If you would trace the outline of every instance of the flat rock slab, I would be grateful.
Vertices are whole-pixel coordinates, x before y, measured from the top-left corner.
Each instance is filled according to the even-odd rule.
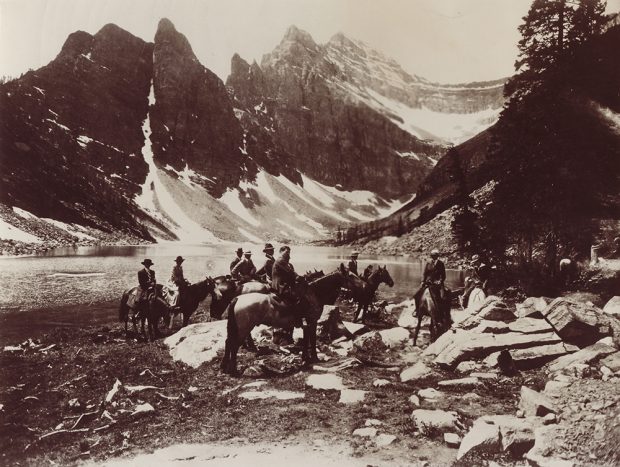
[[[521,318],[526,318],[543,319],[542,313],[546,308],[548,304],[552,301],[550,298],[542,297],[529,297],[522,303],[516,305],[517,315]]]
[[[600,360],[600,364],[608,368],[615,373],[620,371],[620,352],[616,352]]]
[[[476,316],[481,319],[485,320],[500,321],[510,321],[515,319],[516,317],[514,313],[499,297],[493,296],[488,296],[483,303],[476,306],[471,309],[472,316]]]
[[[315,389],[332,390],[339,390],[346,389],[343,383],[342,378],[336,375],[332,374],[317,374],[308,376],[306,381],[306,385],[311,387]]]
[[[497,452],[501,449],[500,432],[499,428],[496,424],[486,422],[478,419],[469,431],[464,437],[460,444],[459,450],[457,454],[457,461],[470,452]]]
[[[510,353],[516,368],[520,370],[527,370],[541,367],[550,362],[558,358],[580,350],[578,347],[570,344],[559,343],[555,344],[532,347],[527,349],[511,350]]]
[[[367,392],[362,390],[346,389],[342,389],[340,393],[339,403],[348,404],[352,404],[362,402],[365,398]]]
[[[396,328],[386,329],[378,332],[382,340],[386,346],[391,348],[401,346],[408,342],[410,339],[410,334],[409,330],[402,327],[394,327]]]
[[[543,313],[545,318],[564,342],[576,345],[582,348],[593,344],[607,336],[612,336],[617,343],[620,339],[620,321],[602,311],[594,306],[559,297],[550,303]]]
[[[561,371],[570,366],[577,364],[589,364],[603,357],[616,353],[617,351],[616,347],[601,343],[598,343],[582,349],[577,352],[561,357],[550,364],[549,369],[552,372]]]
[[[620,319],[620,296],[614,296],[607,302],[602,311],[617,318]]]
[[[482,333],[488,333],[499,334],[511,331],[509,328],[509,323],[501,321],[480,320],[479,324],[473,329],[477,332]]]
[[[353,436],[368,437],[373,438],[378,435],[377,434],[377,428],[367,427],[365,428],[360,428],[353,431]]]
[[[449,432],[453,432],[461,429],[462,425],[459,420],[456,412],[448,412],[441,410],[435,410],[417,409],[412,412],[411,417],[420,432],[425,435],[438,431],[442,433]]]
[[[299,392],[288,391],[274,390],[263,390],[259,391],[247,391],[239,394],[239,397],[250,400],[256,400],[273,398],[283,400],[300,399],[305,397],[305,393]]]
[[[461,442],[461,438],[458,434],[454,433],[444,433],[444,441],[448,446],[453,447],[459,447],[459,446]]]
[[[418,391],[417,395],[421,398],[427,400],[432,400],[434,401],[443,398],[446,394],[433,388],[426,388],[428,389],[423,389]]]
[[[526,416],[535,416],[542,417],[550,413],[556,413],[557,410],[552,400],[545,395],[524,386],[521,386],[519,408],[524,412]]]
[[[396,436],[384,433],[382,433],[377,436],[374,440],[375,444],[380,447],[384,447],[387,446],[391,444],[397,439]]]
[[[454,342],[459,340],[461,335],[470,335],[464,330],[452,328],[443,334],[434,342],[429,345],[422,353],[423,356],[437,356],[442,352]]]
[[[470,331],[454,335],[453,342],[444,349],[433,361],[441,367],[449,369],[454,369],[461,361],[482,359],[492,353],[506,349],[515,349],[532,347],[544,344],[553,344],[562,342],[560,337],[554,333],[529,334],[515,333],[497,334],[499,335],[487,334],[478,334]]]
[[[458,388],[467,389],[474,388],[480,386],[482,383],[478,378],[474,377],[465,377],[467,378],[454,379],[450,380],[446,380],[438,382],[438,386],[445,388],[449,388],[460,389]]]
[[[432,369],[422,362],[420,361],[412,366],[405,369],[401,372],[400,377],[401,381],[404,382],[416,380],[421,379],[428,377],[434,373]]]
[[[531,333],[542,333],[554,331],[549,323],[542,319],[538,319],[526,317],[524,318],[520,318],[513,322],[508,324],[508,328],[510,332]]]
[[[368,331],[368,329],[364,324],[354,323],[346,321],[342,321],[342,323],[347,330],[348,331],[355,336],[360,335]]]
[[[196,368],[206,362],[210,362],[217,358],[217,354],[224,350],[227,333],[227,324],[226,320],[221,320],[204,323],[198,323],[189,325],[183,328],[176,333],[166,338],[164,342],[169,348],[170,354],[175,361],[180,361],[192,367]]]

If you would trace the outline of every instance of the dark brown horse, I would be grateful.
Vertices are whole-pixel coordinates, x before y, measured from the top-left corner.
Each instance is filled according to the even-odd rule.
[[[362,281],[361,286],[352,288],[352,299],[357,302],[358,306],[355,314],[354,323],[360,318],[360,310],[361,312],[361,319],[364,323],[368,309],[368,308],[374,299],[376,291],[381,283],[384,283],[393,288],[394,282],[386,268],[385,264],[383,267],[379,266],[368,278],[367,281]]]
[[[298,325],[299,318],[290,310],[278,305],[278,299],[271,294],[250,293],[238,296],[233,299],[227,310],[228,315],[227,336],[225,347],[225,354],[220,367],[225,372],[233,375],[237,375],[237,355],[239,347],[246,339],[254,327],[260,324],[283,328],[291,328]],[[307,363],[318,360],[316,349],[316,334],[317,322],[321,315],[324,305],[335,303],[342,286],[350,289],[352,281],[361,280],[348,272],[342,263],[337,271],[308,283],[302,278],[293,288],[296,295],[303,297],[304,315],[308,323],[304,328],[302,359]]]
[[[418,308],[416,309],[417,323],[413,339],[413,345],[416,345],[421,323],[425,315],[430,317],[429,331],[430,333],[430,341],[433,342],[442,334],[451,328],[452,322],[450,310],[450,305],[452,294],[449,289],[445,289],[446,298],[444,304],[438,303],[441,300],[432,293],[430,287],[426,287],[423,292],[420,298]]]
[[[190,316],[194,313],[200,303],[205,300],[208,295],[211,295],[213,300],[217,299],[219,293],[216,289],[215,282],[212,278],[208,277],[204,280],[187,286],[181,294],[179,298],[178,306],[174,308],[170,307],[169,305],[160,295],[152,302],[150,307],[154,314],[159,314],[170,317],[169,328],[172,326],[172,319],[175,315],[182,314],[183,318],[182,327],[188,326]]]
[[[119,308],[119,321],[125,323],[125,334],[128,335],[128,322],[131,314],[134,333],[138,337],[137,321],[141,321],[141,333],[145,340],[151,340],[160,335],[158,327],[159,319],[163,317],[166,319],[170,317],[163,314],[159,314],[152,306],[156,298],[154,294],[149,295],[148,299],[140,301],[138,299],[140,292],[139,287],[135,287],[130,289],[125,290],[122,295]],[[161,294],[162,285],[157,285],[157,294]],[[148,321],[148,337],[145,330],[145,325]]]

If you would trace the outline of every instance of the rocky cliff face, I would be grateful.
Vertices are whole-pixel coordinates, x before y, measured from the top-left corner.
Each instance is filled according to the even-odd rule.
[[[166,19],[161,21],[151,44],[111,24],[92,35],[80,31],[70,35],[56,59],[46,66],[0,87],[0,184],[1,217],[15,228],[0,235],[30,241],[41,232],[63,230],[74,239],[116,239],[108,234],[122,232],[132,237],[216,242],[222,239],[253,242],[319,239],[339,227],[384,216],[406,202],[445,151],[446,140],[416,126],[402,116],[408,112],[439,107],[437,91],[423,94],[430,83],[406,73],[394,62],[362,44],[339,35],[325,45],[316,44],[310,35],[292,26],[278,46],[257,65],[234,55],[228,85],[199,63],[187,39]],[[487,95],[470,89],[463,100],[460,88],[444,92],[444,104],[454,113],[472,110],[476,96],[483,107]]]

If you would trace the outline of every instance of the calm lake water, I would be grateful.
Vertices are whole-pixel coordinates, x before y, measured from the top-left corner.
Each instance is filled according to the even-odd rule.
[[[196,245],[160,244],[145,246],[116,246],[59,248],[40,256],[0,259],[0,338],[6,338],[29,327],[46,328],[57,326],[81,326],[114,321],[117,304],[124,289],[137,285],[137,272],[141,267],[141,261],[147,257],[153,260],[158,282],[168,281],[175,256],[180,255],[187,259],[183,264],[185,275],[192,283],[201,280],[207,275],[214,276],[226,273],[234,255],[235,245]],[[358,261],[360,273],[368,263],[386,265],[395,283],[393,289],[383,284],[379,289],[381,296],[389,301],[399,301],[411,296],[419,283],[424,260],[391,256],[361,256]],[[316,268],[329,272],[335,270],[341,262],[347,262],[351,249],[327,247],[293,246],[291,260],[299,274]],[[451,287],[461,286],[463,278],[461,271],[447,270],[447,284]],[[252,259],[258,268],[263,262],[262,246],[250,246],[254,254]],[[208,300],[201,306],[208,308]]]

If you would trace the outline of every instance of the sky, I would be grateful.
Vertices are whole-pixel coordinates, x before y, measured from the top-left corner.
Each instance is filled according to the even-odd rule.
[[[518,28],[532,0],[0,0],[0,75],[15,77],[28,70],[38,68],[48,63],[57,55],[68,35],[78,29],[94,34],[107,23],[114,23],[146,41],[153,41],[159,18],[166,17],[174,23],[178,31],[186,35],[201,63],[225,80],[230,71],[230,59],[235,52],[248,61],[259,60],[279,43],[288,27],[293,24],[311,34],[317,43],[325,43],[338,32],[363,41],[393,58],[408,72],[439,83],[459,83],[495,79],[512,75],[517,54]],[[620,0],[608,0],[608,11],[620,11]]]

